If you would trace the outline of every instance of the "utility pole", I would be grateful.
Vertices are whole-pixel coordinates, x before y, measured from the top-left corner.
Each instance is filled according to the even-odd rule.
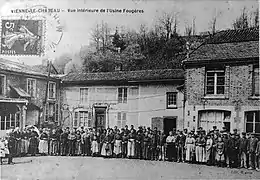
[[[51,66],[51,62],[49,59],[48,64],[48,74],[46,87],[45,98],[43,102],[44,112],[44,122],[45,122],[49,119],[46,119],[47,115],[47,100],[48,96],[49,84],[50,76]]]

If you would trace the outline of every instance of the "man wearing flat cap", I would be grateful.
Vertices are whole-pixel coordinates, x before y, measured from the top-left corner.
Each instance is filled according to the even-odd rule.
[[[254,169],[255,167],[255,163],[256,155],[255,157],[256,148],[258,141],[258,140],[255,135],[256,135],[255,133],[251,133],[251,136],[249,140],[248,150],[249,152],[249,169]]]
[[[249,141],[248,140],[246,137],[246,132],[242,132],[242,136],[239,140],[239,147],[240,163],[240,168],[247,168],[247,149]]]

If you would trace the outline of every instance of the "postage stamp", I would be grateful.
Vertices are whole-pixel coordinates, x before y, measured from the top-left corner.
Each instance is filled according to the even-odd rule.
[[[43,54],[44,36],[45,30],[44,32],[45,21],[42,19],[7,19],[1,18],[1,49],[0,54],[5,55],[20,56],[27,55],[36,56],[40,56]]]

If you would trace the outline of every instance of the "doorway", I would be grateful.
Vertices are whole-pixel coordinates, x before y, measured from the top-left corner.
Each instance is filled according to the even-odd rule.
[[[169,132],[176,128],[177,117],[164,117],[163,124],[164,129],[164,133],[167,135],[169,135]]]
[[[95,126],[97,129],[104,128],[105,128],[106,124],[106,108],[100,107],[96,108],[95,109]]]

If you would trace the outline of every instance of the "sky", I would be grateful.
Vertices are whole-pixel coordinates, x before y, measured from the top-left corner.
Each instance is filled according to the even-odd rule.
[[[27,56],[13,57],[0,55],[3,58],[21,62],[31,65],[40,64],[43,58],[47,58],[54,59],[64,53],[74,54],[78,52],[81,46],[87,46],[91,41],[91,31],[95,24],[102,21],[107,22],[110,27],[123,26],[137,30],[141,24],[145,24],[149,27],[151,27],[156,23],[159,16],[164,12],[178,12],[178,33],[183,34],[185,26],[187,23],[191,24],[194,17],[195,18],[196,26],[196,32],[204,32],[209,30],[209,22],[216,13],[218,14],[217,23],[217,30],[230,29],[232,23],[239,15],[243,7],[245,7],[250,11],[255,10],[258,6],[258,0],[231,0],[227,1],[221,0],[0,0],[0,12],[1,16],[13,16],[10,10],[17,9],[23,9],[27,7],[31,7],[37,5],[43,5],[49,8],[55,8],[60,9],[63,11],[56,14],[60,21],[60,24],[63,28],[63,34],[59,43],[56,48],[48,49],[43,57],[33,57]],[[45,46],[47,46],[52,42],[58,42],[61,34],[55,31],[55,28],[58,24],[50,14],[42,13],[47,18]],[[68,12],[68,9],[75,9],[73,8],[106,9],[134,9],[143,10],[143,13],[108,13]],[[25,14],[17,14],[24,17],[32,15],[29,13]]]

